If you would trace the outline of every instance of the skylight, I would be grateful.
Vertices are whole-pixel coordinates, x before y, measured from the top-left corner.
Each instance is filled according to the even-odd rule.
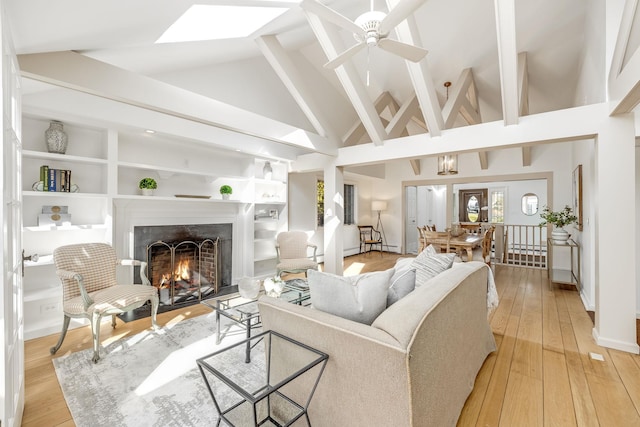
[[[155,43],[165,43],[208,40],[246,37],[288,10],[288,8],[276,7],[223,6],[219,5],[193,5],[165,31]]]

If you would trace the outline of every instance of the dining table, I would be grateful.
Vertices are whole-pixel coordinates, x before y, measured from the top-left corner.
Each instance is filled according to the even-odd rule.
[[[472,260],[473,258],[473,249],[481,246],[483,238],[481,235],[466,233],[456,236],[449,236],[445,233],[438,233],[438,236],[428,238],[428,243],[433,243],[442,246],[448,245],[450,248],[454,248],[458,253],[464,250],[467,252],[467,261]]]

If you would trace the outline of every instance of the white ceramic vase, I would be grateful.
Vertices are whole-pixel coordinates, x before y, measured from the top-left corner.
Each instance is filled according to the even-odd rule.
[[[243,298],[254,299],[256,298],[259,292],[260,288],[260,282],[258,279],[250,278],[241,278],[238,284],[238,292]]]
[[[142,195],[145,196],[152,196],[154,192],[154,190],[152,189],[141,189]]]
[[[568,232],[562,228],[554,227],[552,231],[551,236],[555,243],[559,243],[562,244],[566,243],[570,236]]]

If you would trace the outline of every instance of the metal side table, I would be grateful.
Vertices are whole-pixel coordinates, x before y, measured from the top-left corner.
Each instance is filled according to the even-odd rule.
[[[288,426],[304,416],[309,427],[311,426],[307,410],[327,362],[328,355],[274,331],[266,331],[231,346],[198,359],[197,364],[219,415],[217,426],[223,421],[229,426]],[[286,395],[282,388],[288,384],[303,392],[297,394],[297,402],[293,396]],[[247,346],[254,347],[254,354],[249,362],[245,364],[245,350]]]

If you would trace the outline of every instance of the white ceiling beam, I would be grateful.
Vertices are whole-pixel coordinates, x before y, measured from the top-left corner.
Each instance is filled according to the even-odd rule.
[[[440,137],[434,138],[427,134],[412,135],[387,141],[373,151],[370,144],[363,144],[351,147],[344,147],[339,149],[337,165],[342,166],[357,164],[377,163],[398,160],[435,156],[448,153],[464,153],[477,152],[480,148],[488,151],[531,144],[559,142],[593,138],[600,131],[602,118],[608,114],[608,103],[600,103],[550,112],[535,114],[521,118],[518,126],[505,126],[502,120],[470,126],[459,127],[447,130]]]
[[[532,159],[531,158],[531,146],[523,146],[522,149],[522,162],[523,166],[531,166]]]
[[[465,106],[469,110],[474,110],[470,102],[467,98],[468,91],[473,83],[473,75],[471,69],[468,68],[463,70],[451,89],[451,93],[442,110],[445,127],[447,129],[452,127],[462,107]],[[475,121],[478,115],[468,114],[465,118],[469,124],[475,124],[480,123]]]
[[[379,116],[388,107],[393,114],[397,113],[399,106],[397,102],[388,91],[383,91],[378,97],[374,103],[374,108]],[[346,134],[344,138],[344,146],[353,145],[359,142],[366,132],[366,131],[361,121],[356,121],[351,128]]]
[[[409,61],[405,61],[426,125],[429,130],[430,135],[435,137],[441,135],[441,131],[445,128],[442,112],[437,96],[432,76],[428,67],[428,55],[418,63]],[[413,15],[410,15],[407,19],[398,24],[395,28],[397,39],[402,42],[421,47],[419,32]],[[397,6],[402,0],[386,0],[387,5],[390,10]]]
[[[420,159],[410,159],[410,164],[412,168],[415,175],[418,176],[420,175],[421,171],[421,164]]]
[[[487,170],[488,168],[488,152],[486,151],[479,151],[478,154],[480,165],[482,170]]]
[[[498,52],[501,85],[503,117],[505,126],[518,124],[518,108],[519,104],[518,99],[517,64],[516,34],[515,15],[515,0],[494,0],[495,4],[496,25]]]
[[[528,91],[528,73],[527,56],[526,52],[521,52],[518,56],[518,78],[519,108],[520,116],[525,116],[529,114]],[[522,162],[523,166],[531,166],[532,157],[531,154],[532,146],[522,146]]]
[[[406,102],[402,106],[393,117],[386,129],[390,139],[401,136],[412,116],[418,112],[418,106],[419,108],[417,97],[414,95]]]
[[[298,70],[286,51],[279,42],[275,35],[260,36],[255,40],[262,53],[294,99],[316,131],[320,135],[338,142],[341,146],[342,141],[339,136],[334,133],[328,121],[324,116],[321,109],[318,105],[308,86],[307,82]]]
[[[277,121],[166,83],[110,65],[71,51],[54,52],[22,55],[18,56],[22,76],[58,86],[67,88],[192,121],[271,141],[295,146],[328,154],[336,154],[337,144],[319,135],[304,131],[296,127]]]
[[[528,73],[527,52],[521,52],[518,56],[518,83],[519,105],[519,112],[520,116],[525,116],[529,114],[528,86]]]
[[[384,127],[377,113],[373,104],[368,97],[368,94],[364,85],[359,78],[354,66],[349,61],[336,68],[335,72],[355,110],[362,122],[373,143],[380,146],[386,137]],[[343,50],[338,34],[327,26],[317,15],[311,12],[304,10],[306,16],[308,21],[327,57],[330,59],[337,57]]]
[[[625,56],[630,49],[636,48],[630,41],[634,28],[635,18],[638,13],[638,0],[626,0],[622,11],[619,28],[612,56],[608,79],[608,99],[611,103],[611,115],[620,114],[631,112],[640,102],[640,49],[636,49],[634,53],[625,61]],[[607,7],[607,15],[612,7],[616,6]]]

